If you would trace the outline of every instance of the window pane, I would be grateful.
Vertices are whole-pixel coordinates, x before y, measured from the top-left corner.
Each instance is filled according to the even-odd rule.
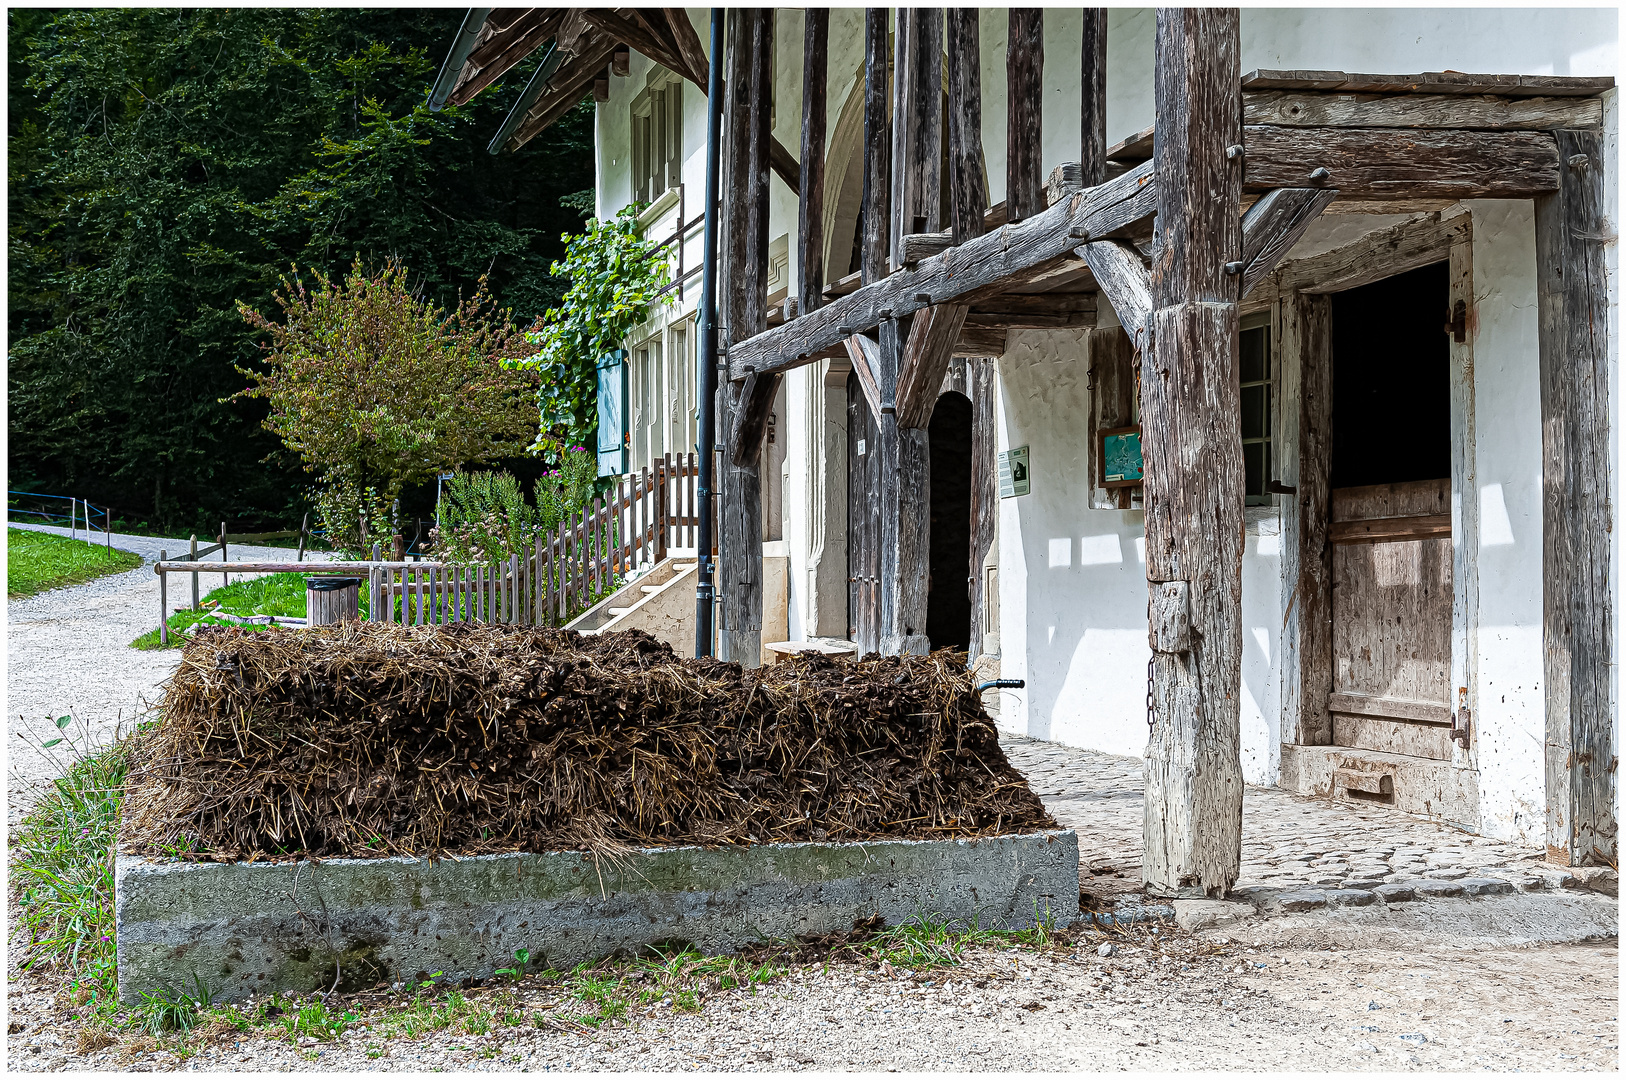
[[[1268,376],[1266,357],[1266,349],[1268,330],[1265,326],[1241,331],[1239,338],[1240,366],[1240,381],[1244,383],[1265,380]]]
[[[1241,433],[1243,440],[1264,438],[1268,433],[1268,420],[1266,408],[1267,386],[1261,383],[1250,386],[1244,386],[1241,391]]]
[[[1265,494],[1266,446],[1262,443],[1248,443],[1243,446],[1245,465],[1246,496],[1261,496]]]

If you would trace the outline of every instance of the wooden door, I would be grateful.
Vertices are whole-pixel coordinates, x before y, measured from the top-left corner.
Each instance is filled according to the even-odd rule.
[[[879,562],[880,546],[879,493],[881,480],[878,447],[878,427],[856,375],[849,375],[847,384],[848,416],[848,554],[849,588],[848,621],[850,638],[858,643],[860,655],[879,650],[880,628]]]
[[[1450,679],[1453,593],[1449,479],[1337,489],[1332,492],[1329,536],[1333,544],[1332,634],[1333,690],[1329,703],[1335,745],[1445,760],[1452,758]]]

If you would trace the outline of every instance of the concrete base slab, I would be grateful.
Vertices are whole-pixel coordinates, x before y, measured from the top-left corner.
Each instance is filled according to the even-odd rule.
[[[1608,940],[1618,937],[1618,901],[1587,893],[1565,892],[1492,896],[1427,903],[1394,903],[1289,912],[1280,910],[1229,928],[1201,931],[1199,936],[1229,935],[1227,940],[1286,947],[1395,948],[1448,948],[1489,949]]]
[[[890,926],[921,916],[990,928],[1025,928],[1046,917],[1064,926],[1078,918],[1078,844],[1073,831],[1056,831],[970,840],[770,845],[710,850],[696,847],[643,849],[615,863],[578,853],[515,854],[439,860],[400,858],[283,863],[191,863],[120,856],[114,868],[119,997],[134,1005],[144,990],[192,990],[199,980],[218,1002],[277,991],[358,990],[386,982],[422,980],[438,972],[448,984],[513,966],[515,950],[528,949],[532,969],[559,968],[660,943],[688,943],[710,952],[727,952],[750,944],[851,929],[855,921],[878,915]]]

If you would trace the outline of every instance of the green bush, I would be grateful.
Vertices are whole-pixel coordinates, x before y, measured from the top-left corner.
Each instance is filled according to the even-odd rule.
[[[559,468],[548,472],[535,484],[536,505],[527,502],[517,480],[506,471],[457,474],[444,483],[438,509],[439,523],[431,534],[435,558],[452,563],[492,563],[529,550],[539,533],[549,532],[566,519],[579,513],[597,491],[597,461],[593,454],[578,446],[561,451]]]

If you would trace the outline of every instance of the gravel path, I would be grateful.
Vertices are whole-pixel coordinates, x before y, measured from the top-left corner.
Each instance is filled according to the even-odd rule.
[[[40,742],[56,735],[54,719],[67,714],[75,717],[74,740],[80,746],[101,744],[158,698],[160,686],[172,671],[178,654],[171,651],[141,651],[129,647],[129,642],[157,625],[160,587],[152,566],[162,548],[173,558],[187,550],[188,540],[113,534],[111,546],[142,556],[143,566],[80,585],[48,591],[29,598],[8,601],[8,823],[15,823],[39,784],[60,774],[64,761],[40,750]],[[234,560],[292,559],[297,549],[235,546],[228,551]],[[190,581],[176,578],[169,597],[172,606],[190,601]],[[10,525],[14,528],[68,535],[65,527]],[[201,577],[200,594],[220,586],[220,578]],[[308,560],[325,560],[327,555],[307,553]],[[234,580],[258,575],[231,575]]]

